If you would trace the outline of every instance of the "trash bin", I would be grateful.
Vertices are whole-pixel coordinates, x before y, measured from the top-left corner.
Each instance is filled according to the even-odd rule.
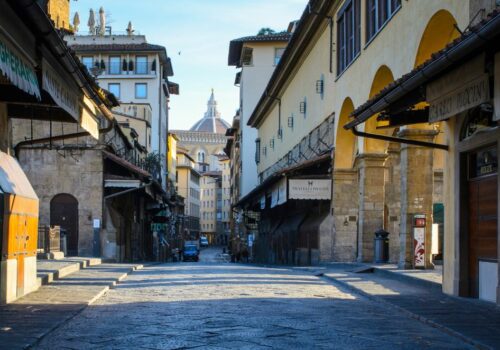
[[[382,229],[380,229],[375,232],[374,244],[375,254],[375,263],[387,263],[389,259],[389,240],[388,238],[389,232]]]

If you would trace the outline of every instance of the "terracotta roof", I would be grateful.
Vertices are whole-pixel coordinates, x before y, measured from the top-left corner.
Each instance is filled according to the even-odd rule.
[[[383,108],[377,111],[371,108],[378,102],[386,99],[387,95],[393,92],[399,87],[404,86],[404,93],[407,94],[424,83],[438,76],[451,67],[460,64],[466,58],[489,43],[492,37],[497,38],[500,34],[500,10],[494,10],[483,20],[470,28],[459,37],[450,43],[443,49],[432,54],[429,59],[408,73],[388,85],[366,102],[354,110],[350,115],[357,118],[344,126],[347,130],[363,122],[371,116],[383,110]],[[487,39],[477,33],[487,27],[491,27],[492,31]],[[429,68],[433,68],[432,72]],[[454,53],[453,57],[450,56]]]
[[[159,53],[160,58],[161,62],[165,66],[165,70],[168,76],[173,76],[173,70],[171,62],[169,57],[167,56],[166,49],[164,46],[146,43],[122,44],[74,44],[70,41],[67,43],[74,52],[80,53],[101,52],[99,53],[110,52],[154,52]]]
[[[84,52],[97,51],[101,52],[116,51],[138,51],[159,52],[167,50],[163,46],[146,43],[122,44],[73,44],[72,46],[70,42],[71,48],[75,51],[80,52]]]
[[[228,59],[228,66],[239,66],[242,47],[245,42],[288,42],[293,34],[288,32],[287,32],[278,33],[265,35],[247,36],[236,39],[230,40]]]
[[[220,118],[204,118],[198,121],[189,131],[207,132],[212,133],[225,134],[227,129],[230,127],[229,123],[219,117]]]

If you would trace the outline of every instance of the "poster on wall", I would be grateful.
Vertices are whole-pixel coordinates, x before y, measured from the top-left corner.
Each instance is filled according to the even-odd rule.
[[[425,267],[425,227],[414,227],[414,266],[417,267]]]

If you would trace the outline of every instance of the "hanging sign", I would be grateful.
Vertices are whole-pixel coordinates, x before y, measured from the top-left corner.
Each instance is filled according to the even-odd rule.
[[[327,179],[291,179],[290,178],[288,192],[289,190],[288,199],[311,200],[331,200],[331,180]]]
[[[74,89],[69,86],[63,79],[50,65],[46,60],[42,61],[43,83],[42,85],[43,89],[49,93],[59,107],[63,109],[72,116],[75,120],[80,121],[80,115],[79,96],[74,93]]]
[[[444,120],[486,102],[490,100],[489,80],[488,76],[484,71],[484,54],[477,57],[433,82],[428,84],[426,90],[427,101],[429,102],[429,122],[436,122]]]
[[[0,36],[0,73],[6,76],[12,84],[29,94],[34,96],[41,101],[41,97],[38,80],[32,66],[28,64],[11,50],[5,42],[4,42]]]

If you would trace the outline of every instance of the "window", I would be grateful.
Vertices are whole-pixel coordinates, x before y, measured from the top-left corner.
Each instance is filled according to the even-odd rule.
[[[367,27],[366,25],[367,33],[367,41],[374,37],[374,36],[394,14],[401,6],[401,0],[367,0]]]
[[[118,83],[109,83],[108,86],[108,90],[118,99],[120,99],[120,84]]]
[[[338,45],[337,58],[337,74],[341,74],[356,57],[360,50],[360,0],[348,0],[341,9],[337,17],[337,41]]]
[[[135,86],[135,98],[140,99],[146,99],[147,97],[147,84],[145,83],[136,83]]]
[[[274,65],[277,66],[285,50],[285,48],[275,48]]]
[[[121,60],[120,56],[110,56],[109,58],[109,62],[108,73],[111,74],[115,75],[116,74],[121,74]]]
[[[258,165],[260,162],[260,155],[261,149],[260,151],[261,146],[261,142],[260,138],[258,138],[255,140],[256,146],[255,157],[255,161]]]
[[[148,74],[148,60],[147,56],[136,56],[136,74]]]
[[[82,60],[82,63],[87,69],[90,73],[90,71],[94,66],[94,58],[91,56],[83,56],[81,62]]]

